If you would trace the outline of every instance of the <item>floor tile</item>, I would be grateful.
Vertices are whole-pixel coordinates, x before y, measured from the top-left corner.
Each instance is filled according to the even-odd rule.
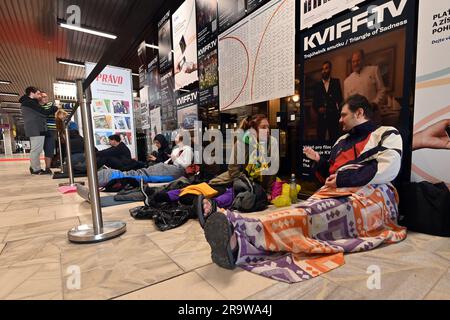
[[[0,300],[62,300],[62,289],[60,263],[59,255],[50,258],[40,259],[15,264],[8,267],[0,267],[0,296]]]
[[[5,203],[0,203],[0,213],[3,211],[9,206],[10,202],[3,202]]]
[[[199,275],[214,287],[217,291],[230,300],[239,300],[244,299],[272,286],[279,283],[275,281],[240,269],[236,269],[232,271],[221,268],[214,264],[212,264],[195,271],[199,274]]]
[[[31,260],[36,260],[54,256],[59,255],[61,251],[59,247],[53,243],[54,239],[54,236],[42,236],[44,237],[31,238],[15,241],[8,242],[5,246],[0,256],[0,266],[6,266],[21,262],[25,262]]]
[[[221,295],[208,283],[204,280],[194,271],[155,285],[129,294],[116,299],[119,300],[223,300],[226,298]]]
[[[9,230],[9,227],[0,227],[0,243],[3,243]]]
[[[416,264],[406,261],[401,261],[397,256],[393,256],[389,259],[385,258],[381,258],[373,255],[354,255],[350,256],[346,256],[346,265],[322,276],[341,287],[349,289],[368,299],[385,299],[418,300],[423,299],[426,295],[434,286],[446,270],[439,267],[429,267],[426,263]],[[373,272],[380,271],[379,277],[374,277]],[[370,282],[370,280],[375,280],[375,282]]]
[[[0,227],[6,227],[19,226],[24,224],[28,224],[41,222],[54,220],[54,215],[39,215],[39,208],[29,208],[27,209],[10,211],[8,208],[7,211],[0,212]]]
[[[78,218],[68,218],[66,219],[61,219],[53,221],[44,222],[28,224],[17,226],[11,227],[4,241],[13,241],[25,239],[30,238],[34,238],[47,235],[63,235],[67,234],[70,229],[79,225],[79,221]]]
[[[437,284],[426,297],[425,299],[428,300],[450,300],[450,269],[448,269],[447,273],[444,274]]]
[[[205,239],[203,230],[197,221],[192,220],[181,227],[164,232],[159,232],[151,233],[149,236],[153,241],[179,265],[186,271],[190,271],[207,265],[212,263],[211,258],[211,250],[209,245]]]
[[[39,198],[23,200],[19,200],[11,201],[11,202],[7,209],[9,211],[18,210],[22,210],[30,208],[38,208],[45,207],[62,204],[63,202],[60,196],[52,196],[54,197]]]
[[[61,255],[64,280],[71,276],[65,272],[72,266],[79,268],[81,275],[81,290],[70,290],[64,287],[64,299],[108,299],[126,294],[149,286],[156,283],[181,275],[183,271],[174,263],[154,244],[145,235],[124,239],[118,239],[99,245],[64,251]]]

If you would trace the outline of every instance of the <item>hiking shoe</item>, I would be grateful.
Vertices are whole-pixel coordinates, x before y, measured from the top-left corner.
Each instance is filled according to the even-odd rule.
[[[239,247],[232,249],[230,243],[230,241],[234,233],[234,229],[227,216],[219,212],[215,212],[208,217],[205,224],[205,237],[211,248],[211,257],[213,262],[219,266],[226,269],[232,270],[236,267],[236,263],[239,250]]]

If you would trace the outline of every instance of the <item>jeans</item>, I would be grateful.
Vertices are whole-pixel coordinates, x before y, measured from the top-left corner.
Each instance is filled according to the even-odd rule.
[[[34,137],[30,137],[31,149],[30,157],[31,167],[34,172],[42,171],[41,170],[41,164],[40,157],[44,147],[45,137],[46,136],[36,136]]]

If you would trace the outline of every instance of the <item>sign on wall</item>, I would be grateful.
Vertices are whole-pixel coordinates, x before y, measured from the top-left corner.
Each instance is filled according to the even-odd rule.
[[[302,80],[302,144],[312,148],[328,159],[332,149],[338,138],[344,134],[339,123],[340,115],[340,107],[345,100],[356,94],[364,96],[375,107],[373,121],[379,125],[396,127],[401,132],[406,132],[410,126],[410,120],[402,116],[414,107],[409,104],[411,93],[408,89],[408,80],[412,74],[409,62],[413,53],[406,50],[408,41],[412,36],[411,30],[414,23],[415,0],[379,0],[338,18],[329,20],[316,27],[303,31],[301,39],[303,45]],[[312,178],[311,161],[301,154],[301,173],[304,178]]]
[[[311,27],[315,24],[323,21],[341,12],[354,7],[359,4],[366,0],[301,0],[300,8],[301,12],[300,16],[301,18],[300,26],[302,30]]]
[[[91,85],[92,99],[92,105],[93,127],[95,138],[96,147],[101,151],[110,147],[108,137],[114,134],[119,135],[124,143],[129,147],[134,159],[136,156],[136,140],[133,116],[133,107],[132,70],[107,66]],[[86,78],[96,66],[92,63],[86,63]]]
[[[197,21],[198,43],[198,63],[199,93],[199,106],[213,106],[218,107],[219,97],[219,85],[218,62],[218,39],[217,16],[217,0],[197,0]]]
[[[450,49],[450,0],[434,1],[432,5],[427,1],[420,1],[419,10],[418,45],[417,61],[415,109],[414,124],[413,152],[412,181],[428,181],[433,183],[444,182],[450,186],[450,172],[449,168],[450,158],[450,63],[448,56]]]
[[[295,0],[273,0],[219,35],[219,67],[220,107],[222,111],[247,105],[294,95],[295,91]]]
[[[178,90],[187,86],[192,83],[198,81],[197,50],[196,10],[195,0],[186,0],[172,16],[173,34],[174,62],[175,86],[175,90]]]

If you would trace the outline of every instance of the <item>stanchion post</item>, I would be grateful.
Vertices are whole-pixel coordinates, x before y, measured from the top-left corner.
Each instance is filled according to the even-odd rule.
[[[62,147],[62,142],[60,133],[59,130],[57,134],[58,140],[59,155],[60,161],[60,166],[61,174],[64,174],[64,163]]]
[[[69,177],[69,185],[71,186],[75,186],[75,182],[72,164],[71,150],[70,135],[69,128],[68,124],[65,124],[66,147],[67,169],[68,169]]]
[[[105,241],[119,236],[126,232],[126,223],[119,221],[107,222],[103,222],[98,182],[95,143],[93,131],[91,108],[90,109],[91,99],[91,93],[89,87],[86,92],[86,103],[84,103],[83,94],[83,85],[82,80],[77,80],[77,90],[78,98],[81,103],[82,122],[85,148],[85,154],[87,170],[89,190],[89,197],[91,205],[93,224],[79,226],[69,231],[68,236],[70,241],[76,243],[95,243]]]

